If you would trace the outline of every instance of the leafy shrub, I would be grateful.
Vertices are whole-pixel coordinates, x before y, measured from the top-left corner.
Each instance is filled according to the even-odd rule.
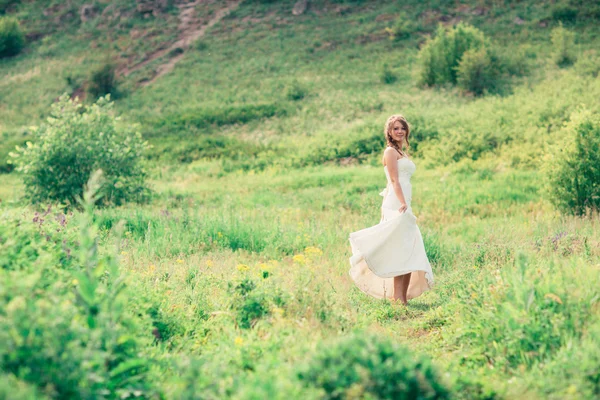
[[[536,371],[532,377],[533,385],[538,386],[540,391],[549,397],[554,395],[566,398],[570,397],[584,399],[600,398],[600,349],[597,344],[597,339],[600,335],[600,323],[596,320],[580,340],[573,341],[571,345],[562,349],[553,360],[540,371]],[[565,388],[565,383],[569,383],[569,387]]]
[[[35,389],[34,387],[20,380],[11,374],[0,374],[0,399],[23,400],[32,400],[45,399]]]
[[[270,314],[271,307],[274,306],[280,307],[284,305],[285,301],[281,293],[268,286],[264,280],[258,283],[247,277],[238,282],[234,289],[235,293],[232,307],[236,313],[236,320],[239,327],[243,329],[251,329],[256,323],[260,319]],[[268,274],[261,276],[265,279],[268,278]]]
[[[379,153],[385,148],[385,139],[380,126],[376,125],[368,125],[353,133],[343,141],[338,142],[317,148],[296,161],[299,166],[310,165],[316,165],[331,161],[342,161],[342,159],[351,158],[361,161],[365,161],[371,154]]]
[[[482,95],[485,91],[490,90],[495,88],[499,73],[499,69],[495,68],[488,52],[484,47],[480,49],[472,49],[465,52],[458,67],[457,76],[457,83],[463,90],[471,92],[476,95]]]
[[[410,350],[389,339],[363,333],[344,338],[338,342],[323,344],[307,367],[298,373],[299,378],[308,386],[313,386],[324,389],[327,399],[365,398],[390,399],[449,399],[449,392],[428,359],[412,355]]]
[[[13,5],[18,4],[19,0],[0,0],[0,15],[5,14]]]
[[[200,109],[187,111],[180,113],[176,113],[159,118],[148,119],[147,122],[156,127],[180,128],[190,126],[201,128],[207,128],[211,126],[221,126],[239,123],[246,123],[256,119],[268,118],[276,116],[283,116],[287,115],[287,109],[277,104],[256,104],[226,107],[215,109]]]
[[[555,6],[552,10],[552,20],[559,21],[563,23],[575,23],[578,15],[578,9],[569,5],[561,4]]]
[[[412,33],[416,31],[417,27],[413,20],[405,15],[401,15],[396,21],[394,25],[390,29],[389,27],[385,29],[389,35],[389,39],[393,41],[398,42],[402,40],[410,37]]]
[[[384,64],[383,67],[380,77],[381,82],[385,84],[391,84],[397,81],[398,77],[397,76],[391,68],[390,68],[388,64]]]
[[[85,196],[85,214],[78,216],[80,224],[72,254],[63,247],[65,238],[68,244],[74,229],[66,218],[51,218],[52,212],[26,221],[19,217],[0,230],[2,246],[11,244],[8,239],[25,231],[28,235],[19,238],[20,250],[3,253],[3,264],[0,270],[0,321],[0,369],[36,387],[40,394],[55,398],[125,398],[133,395],[151,397],[155,394],[149,371],[149,364],[140,351],[151,343],[149,331],[142,320],[128,312],[128,299],[123,278],[114,254],[99,255],[96,230],[92,223],[92,205],[98,185],[92,182]],[[71,262],[57,265],[53,260],[64,258],[65,253]]]
[[[297,81],[294,81],[290,87],[288,89],[286,95],[287,99],[293,101],[298,101],[304,99],[308,93],[308,90]]]
[[[13,56],[19,53],[25,45],[25,38],[16,19],[11,17],[0,17],[0,58]]]
[[[600,56],[594,51],[585,51],[581,57],[579,57],[574,67],[578,74],[585,76],[590,76],[594,78],[598,77],[600,74]]]
[[[600,210],[600,117],[584,109],[573,114],[569,122],[563,130],[561,138],[558,142],[555,150],[548,156],[545,166],[548,185],[547,192],[550,199],[560,210],[578,215],[585,214],[589,209]]]
[[[183,162],[190,162],[204,158],[214,159],[223,157],[227,157],[231,159],[246,158],[253,157],[268,149],[266,146],[252,142],[243,140],[220,136],[202,136],[193,141],[181,141],[178,143],[160,143],[154,146],[152,153],[157,155],[159,150],[166,158]]]
[[[88,94],[94,99],[110,94],[115,99],[120,93],[118,89],[118,84],[116,76],[116,68],[114,64],[107,62],[91,72],[87,89]]]
[[[459,297],[466,305],[460,319],[460,330],[454,340],[466,350],[460,362],[470,367],[493,366],[495,370],[526,369],[548,362],[560,351],[571,351],[571,343],[581,337],[587,330],[587,324],[595,319],[597,287],[600,281],[596,270],[584,261],[558,264],[541,259],[532,262],[525,254],[520,254],[513,260],[503,265],[493,273],[487,273],[481,284],[464,291]],[[583,287],[580,282],[587,282]]]
[[[419,53],[419,61],[420,67],[419,84],[428,86],[441,85],[448,83],[455,84],[457,80],[459,64],[464,54],[469,50],[476,50],[486,47],[484,34],[476,28],[462,23],[460,23],[455,27],[447,31],[441,24],[437,30],[434,38],[429,39]]]
[[[575,46],[575,33],[565,28],[560,23],[559,27],[554,28],[551,33],[551,38],[553,49],[553,59],[556,64],[561,67],[567,66],[572,64],[576,61]]]
[[[147,196],[148,190],[145,185],[146,173],[140,161],[146,146],[139,133],[134,133],[130,127],[120,127],[112,113],[113,104],[106,98],[101,98],[93,105],[84,107],[64,95],[52,107],[50,118],[34,132],[35,141],[11,154],[22,173],[28,196],[32,202],[57,201],[75,205],[82,192],[85,183],[93,171],[100,169],[104,171],[105,181],[103,204],[121,204],[130,200],[142,200]]]

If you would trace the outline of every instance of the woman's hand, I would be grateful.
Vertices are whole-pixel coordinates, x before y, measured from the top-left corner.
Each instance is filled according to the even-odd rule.
[[[405,203],[402,203],[399,209],[399,212],[402,213],[406,211],[408,207],[407,206]]]

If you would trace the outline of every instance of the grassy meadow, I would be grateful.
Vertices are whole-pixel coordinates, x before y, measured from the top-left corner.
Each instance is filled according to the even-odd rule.
[[[312,1],[305,15],[292,16],[293,1],[244,1],[189,48],[173,70],[150,85],[141,84],[154,74],[160,59],[121,79],[114,109],[124,124],[134,124],[151,146],[144,161],[153,195],[147,203],[66,211],[53,204],[28,205],[22,175],[6,162],[15,146],[35,138],[31,127],[45,122],[53,101],[63,93],[82,94],[91,70],[109,57],[118,65],[132,66],[178,36],[176,5],[153,18],[137,15],[134,1],[98,2],[98,17],[79,24],[79,3],[40,1],[7,3],[6,14],[17,16],[29,41],[20,55],[0,60],[0,271],[0,398],[23,398],[306,399],[398,398],[377,390],[406,379],[440,383],[445,389],[421,398],[492,399],[592,399],[600,396],[600,228],[597,212],[578,217],[553,208],[545,168],[553,149],[566,141],[564,125],[580,107],[600,114],[599,8],[593,1],[532,2],[524,1],[437,2],[433,8],[421,2],[347,1]],[[381,191],[386,183],[380,159],[384,147],[383,126],[389,114],[403,113],[412,128],[411,150],[418,169],[412,179],[414,209],[435,277],[435,288],[403,306],[365,296],[349,279],[349,233],[380,222]],[[418,51],[441,23],[449,27],[463,20],[481,30],[511,66],[498,91],[478,97],[452,86],[425,88],[418,85]],[[554,63],[550,31],[560,23],[576,34],[574,63],[561,66]],[[395,372],[396,364],[365,354],[364,337],[392,342],[393,359],[405,360],[408,372]],[[368,360],[358,384],[347,376],[343,363],[355,358]],[[210,20],[220,2],[199,2],[195,9],[201,21]],[[422,359],[436,371],[432,378],[413,374]],[[399,25],[406,34],[399,39],[390,38],[389,28]],[[394,77],[393,83],[383,83],[384,64]],[[334,390],[318,379],[333,379]],[[334,360],[318,361],[330,351]]]

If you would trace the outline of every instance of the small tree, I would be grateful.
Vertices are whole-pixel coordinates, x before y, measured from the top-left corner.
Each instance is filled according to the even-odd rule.
[[[476,95],[482,95],[487,90],[493,89],[496,85],[497,81],[499,77],[498,70],[492,63],[492,59],[485,48],[469,50],[465,52],[458,67],[457,79],[457,83],[459,87]]]
[[[94,100],[98,98],[110,94],[114,99],[120,94],[118,90],[118,81],[116,75],[116,67],[110,62],[106,62],[98,68],[92,71],[90,75],[87,91]]]
[[[71,99],[65,94],[52,106],[51,117],[35,131],[35,142],[28,142],[26,148],[18,148],[17,153],[12,153],[19,171],[23,172],[28,196],[32,202],[57,201],[73,205],[77,204],[77,199],[82,195],[84,186],[93,171],[100,169],[104,172],[105,182],[104,186],[105,196],[102,200],[104,204],[120,204],[130,200],[141,200],[147,196],[148,190],[145,184],[146,173],[141,163],[143,150],[148,146],[139,133],[135,132],[129,127],[122,127],[117,124],[117,120],[112,114],[113,103],[109,101],[109,97],[101,98],[93,105],[84,107]]]
[[[457,81],[458,67],[463,56],[467,51],[480,49],[486,47],[485,38],[482,32],[472,26],[460,23],[455,27],[449,30],[440,25],[437,30],[434,38],[429,39],[419,54],[420,72],[419,81],[421,85],[439,85],[447,83],[455,84]]]
[[[25,43],[25,38],[16,19],[11,17],[0,17],[0,58],[2,58],[16,55],[21,51]]]
[[[320,388],[325,392],[324,398],[331,399],[365,398],[374,399],[435,399],[440,400],[449,398],[449,392],[429,360],[414,355],[406,348],[388,339],[368,334],[354,334],[335,343],[329,343],[323,346],[307,367],[297,373],[300,379],[305,385]]]
[[[546,191],[553,204],[562,211],[578,215],[583,215],[589,210],[600,210],[600,116],[593,114],[588,110],[582,109],[571,115],[570,121],[563,130],[562,140],[557,143],[555,149],[547,157],[545,167],[548,185]]]
[[[553,58],[555,63],[560,67],[571,65],[576,61],[575,46],[575,33],[563,27],[562,22],[558,27],[554,28],[551,33],[551,38],[553,49]]]

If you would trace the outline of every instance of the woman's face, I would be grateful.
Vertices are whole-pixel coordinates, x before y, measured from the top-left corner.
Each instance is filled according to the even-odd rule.
[[[399,121],[395,121],[392,126],[391,133],[391,137],[396,141],[403,144],[407,133],[405,128],[401,122]]]

